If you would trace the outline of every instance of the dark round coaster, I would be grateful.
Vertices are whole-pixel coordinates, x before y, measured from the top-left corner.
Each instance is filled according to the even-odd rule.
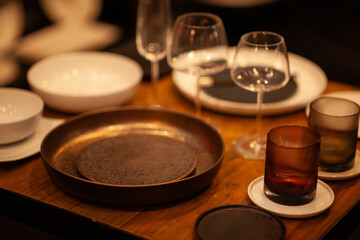
[[[256,207],[241,205],[226,205],[211,209],[200,215],[195,224],[195,231],[198,237],[202,240],[234,240],[232,239],[253,240],[276,240],[285,238],[286,229],[285,226],[277,216],[271,213]]]
[[[76,162],[78,171],[87,179],[103,183],[121,185],[144,185],[168,182],[185,177],[191,174],[196,167],[197,161],[196,154],[191,147],[182,141],[167,137],[148,134],[127,134],[100,140],[90,144],[81,151]]]

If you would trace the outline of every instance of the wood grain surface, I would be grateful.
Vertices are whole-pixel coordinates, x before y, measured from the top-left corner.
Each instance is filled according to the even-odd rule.
[[[214,207],[229,204],[238,204],[253,205],[247,194],[247,187],[254,179],[264,174],[264,161],[252,160],[245,159],[235,155],[231,149],[231,142],[239,136],[256,132],[255,117],[244,117],[227,114],[222,114],[204,109],[203,118],[211,122],[221,134],[226,146],[222,168],[210,186],[188,198],[165,204],[150,206],[140,206],[136,207],[102,205],[85,201],[72,196],[58,189],[51,181],[44,168],[39,154],[16,162],[0,163],[0,187],[18,193],[81,215],[96,221],[151,239],[196,239],[194,232],[194,224],[198,216],[205,211]],[[331,208],[321,215],[304,219],[293,219],[281,218],[287,229],[286,239],[318,239],[325,235],[360,199],[360,177],[351,180],[334,182],[327,182],[335,194],[335,200]],[[159,81],[159,100],[166,108],[190,114],[195,114],[193,103],[183,97],[177,90],[172,82],[171,76],[166,76]],[[262,133],[266,133],[273,127],[290,124],[307,125],[307,120],[303,109],[291,113],[278,116],[264,117]],[[127,105],[150,105],[152,101],[150,84],[145,82],[140,85],[134,99]],[[326,92],[349,90],[360,90],[356,87],[329,81]],[[52,117],[67,118],[72,116],[46,109],[44,115]]]

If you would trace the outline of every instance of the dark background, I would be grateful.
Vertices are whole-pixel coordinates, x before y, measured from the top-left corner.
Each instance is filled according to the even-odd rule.
[[[325,72],[330,80],[353,84],[360,86],[360,16],[357,6],[357,0],[280,0],[270,5],[242,8],[217,7],[204,4],[194,0],[172,0],[172,12],[174,20],[181,13],[196,11],[210,12],[219,15],[223,20],[228,35],[229,45],[236,46],[242,34],[251,31],[260,30],[276,32],[284,36],[289,51],[307,58],[319,65]],[[132,57],[143,66],[145,73],[144,81],[149,79],[149,63],[137,54],[135,44],[135,28],[137,0],[104,0],[102,13],[98,20],[111,23],[121,27],[124,34],[119,42],[103,50],[114,52]],[[34,0],[23,0],[26,13],[26,24],[24,35],[51,24],[40,8],[38,1]],[[23,73],[13,85],[26,88],[25,74],[28,66],[23,64]],[[161,66],[161,73],[165,74],[171,72],[164,60]]]

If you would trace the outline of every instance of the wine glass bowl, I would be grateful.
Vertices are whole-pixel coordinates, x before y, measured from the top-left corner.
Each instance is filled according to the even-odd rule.
[[[257,133],[252,136],[246,136],[239,138],[234,141],[234,151],[238,154],[247,158],[254,159],[265,159],[266,137],[261,135],[261,130],[263,95],[264,92],[272,91],[280,88],[286,85],[290,78],[288,56],[284,38],[277,33],[256,31],[244,34],[241,38],[235,52],[234,59],[231,68],[231,76],[236,85],[252,92],[257,92]]]
[[[227,54],[228,44],[225,29],[221,18],[213,14],[200,12],[194,12],[181,15],[176,19],[170,40],[168,55],[167,60],[169,65],[174,69],[196,76],[197,81],[196,88],[195,102],[196,108],[196,114],[199,118],[201,114],[200,94],[201,88],[201,77],[217,73],[227,68]]]
[[[242,36],[236,51],[231,72],[232,77],[235,83],[239,86],[250,91],[257,92],[261,91],[266,92],[275,90],[285,86],[289,79],[289,69],[288,58],[284,40],[280,35],[274,33],[264,32],[251,32],[253,33],[248,33]]]

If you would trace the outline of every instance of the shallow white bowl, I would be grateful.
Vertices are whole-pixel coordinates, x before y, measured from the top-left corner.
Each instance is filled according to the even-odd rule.
[[[27,74],[27,79],[32,90],[40,95],[44,100],[46,105],[54,109],[65,112],[76,113],[82,112],[98,108],[119,105],[128,101],[132,98],[143,75],[143,71],[139,64],[129,58],[117,54],[102,52],[93,52],[73,52],[56,55],[41,60],[33,65],[29,70]]]
[[[40,96],[30,91],[14,88],[4,88],[0,88],[0,144],[7,144],[22,140],[28,137],[33,134],[36,130],[38,126],[43,109],[44,103]]]

